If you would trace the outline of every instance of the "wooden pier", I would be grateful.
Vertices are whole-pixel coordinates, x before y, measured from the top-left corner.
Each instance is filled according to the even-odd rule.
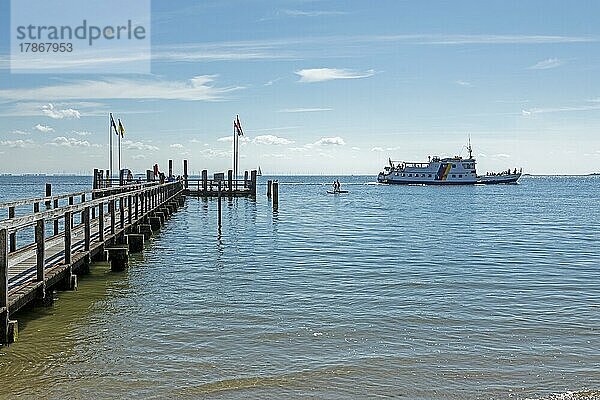
[[[158,230],[165,221],[185,200],[184,180],[164,183],[156,182],[126,184],[119,186],[57,196],[50,196],[3,203],[0,207],[8,210],[8,219],[0,221],[0,343],[14,342],[18,333],[18,323],[10,319],[11,315],[29,304],[47,304],[52,302],[52,290],[57,289],[74,289],[77,284],[77,273],[88,271],[92,260],[108,260],[113,270],[122,270],[127,266],[128,252],[139,251],[143,246],[143,240],[153,231]],[[25,215],[15,216],[15,209],[29,209]],[[23,236],[34,237],[24,241]]]
[[[77,285],[77,274],[88,272],[92,261],[110,261],[112,271],[121,271],[127,267],[129,253],[142,251],[144,242],[163,225],[170,215],[182,206],[186,197],[218,197],[218,225],[221,225],[221,197],[256,197],[257,171],[245,172],[244,179],[234,179],[232,169],[226,173],[216,173],[209,179],[207,170],[203,170],[199,178],[189,178],[187,159],[183,163],[183,175],[175,178],[173,174],[173,162],[169,160],[169,176],[148,169],[145,181],[135,180],[121,171],[118,180],[111,177],[102,170],[94,169],[92,190],[51,196],[51,185],[46,184],[44,197],[13,201],[0,204],[0,209],[6,209],[8,218],[0,221],[0,343],[12,343],[18,335],[18,323],[9,317],[27,305],[50,304],[53,298],[52,292],[57,289],[74,289]]]

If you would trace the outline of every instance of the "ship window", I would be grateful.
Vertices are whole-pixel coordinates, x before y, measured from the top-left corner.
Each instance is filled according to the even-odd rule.
[[[456,164],[452,164],[452,168],[456,168]]]
[[[412,174],[407,175],[410,177],[412,177]]]
[[[405,177],[405,174],[403,172],[402,177]]]
[[[459,178],[462,178],[463,176],[464,175],[459,175]]]
[[[425,174],[421,174],[421,177],[425,177]]]
[[[452,178],[456,178],[456,175],[454,174],[453,173]]]
[[[430,174],[427,176],[431,178],[432,176],[432,174]]]

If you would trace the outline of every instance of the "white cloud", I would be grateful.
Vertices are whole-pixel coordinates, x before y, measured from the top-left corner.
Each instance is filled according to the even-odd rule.
[[[382,152],[385,150],[381,147],[374,147],[370,150],[373,152]]]
[[[467,81],[461,80],[457,80],[454,82],[458,85],[463,86],[471,86],[471,83]]]
[[[124,140],[123,142],[122,140],[122,145],[125,149],[129,150],[148,151],[158,151],[159,149],[158,147],[151,145],[145,144],[141,142],[134,142],[130,140]]]
[[[43,113],[49,117],[55,119],[64,119],[62,118],[73,119],[71,118],[79,119],[81,116],[80,112],[76,110],[71,108],[61,109],[56,108],[52,103],[47,104],[49,105],[44,105],[42,108]]]
[[[54,138],[49,144],[54,146],[73,147],[81,147],[86,148],[91,147],[100,148],[104,146],[97,144],[92,144],[88,141],[75,138],[69,138],[62,136]]]
[[[137,154],[139,155],[133,155],[132,158],[134,160],[143,160],[147,158],[146,155],[142,154]]]
[[[14,148],[23,148],[30,147],[34,144],[33,140],[27,139],[28,140],[24,140],[18,139],[20,140],[15,140],[11,141],[11,140],[0,141],[0,145],[9,147]]]
[[[314,112],[331,111],[334,109],[330,108],[289,108],[285,109],[282,109],[277,112],[284,113],[295,113]]]
[[[43,133],[47,133],[55,131],[54,130],[54,128],[50,127],[45,125],[37,124],[34,128],[39,131]]]
[[[14,130],[13,129],[12,134],[21,135],[30,135],[30,132],[19,130]]]
[[[533,108],[521,111],[521,115],[525,116],[529,116],[537,114],[555,113],[568,112],[576,112],[591,111],[600,110],[600,104],[592,104],[594,105],[573,106],[542,108]]]
[[[356,151],[360,151],[361,149],[358,147],[352,147],[351,149]]]
[[[203,75],[194,77],[186,81],[169,81],[145,78],[136,80],[132,79],[119,78],[94,80],[81,80],[69,82],[64,84],[32,88],[4,89],[0,90],[0,100],[15,101],[43,99],[160,99],[192,101],[197,100],[217,100],[222,98],[224,94],[242,88],[238,87],[217,88],[211,85],[217,75]]]
[[[344,145],[346,144],[342,137],[337,136],[335,137],[323,137],[311,145],[318,146],[331,146]]]
[[[181,144],[179,143],[174,143],[169,146],[170,148],[174,148],[181,149],[185,147]]]
[[[93,134],[92,132],[86,131],[75,131],[75,129],[72,133],[79,136],[89,136]]]
[[[549,69],[556,68],[565,64],[565,61],[561,60],[557,58],[551,58],[544,60],[537,63],[529,67],[528,69],[539,70]]]
[[[259,144],[274,145],[286,145],[294,143],[294,142],[288,139],[280,137],[273,135],[259,135],[254,138],[253,143]]]
[[[222,137],[217,139],[217,141],[224,142],[232,142],[233,140],[233,136],[225,136],[227,137]],[[240,136],[239,135],[238,140],[241,143],[245,143],[250,141],[250,139],[246,136]]]
[[[315,69],[304,69],[296,71],[295,73],[300,76],[299,82],[309,83],[320,82],[339,79],[355,79],[373,76],[376,72],[372,69],[364,72],[355,71],[346,69],[324,68],[317,68]]]

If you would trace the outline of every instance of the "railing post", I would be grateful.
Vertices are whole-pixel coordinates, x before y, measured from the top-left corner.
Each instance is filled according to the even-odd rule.
[[[119,198],[120,212],[120,228],[123,229],[124,227],[124,218],[125,220],[124,213],[125,213],[124,202],[125,197],[121,197]]]
[[[84,227],[84,248],[85,252],[90,250],[91,234],[90,211],[90,207],[89,206],[84,208],[82,219],[83,219]]]
[[[59,234],[59,219],[57,218],[55,218],[53,224],[54,222],[53,231],[53,235],[55,235],[55,236]],[[53,203],[53,207],[54,209],[58,208],[59,202],[59,200],[58,199],[54,199]]]
[[[33,212],[36,213],[40,212],[40,204],[39,202],[35,202],[33,205]]]
[[[51,183],[46,183],[45,186],[45,197],[51,197],[52,193],[52,189]],[[51,206],[51,201],[49,200],[48,199],[45,203],[45,206],[48,210]]]
[[[132,215],[132,196],[130,195],[129,194],[127,198],[128,216],[128,224],[131,224],[133,216]]]
[[[186,190],[188,187],[188,161],[189,160],[185,159],[183,161],[183,175],[184,183]]]
[[[104,204],[102,201],[98,206],[98,216],[99,220],[98,221],[98,227],[99,241],[102,243],[104,240]]]
[[[98,187],[98,169],[96,168],[93,173],[93,189],[97,189]]]
[[[248,184],[248,171],[245,171],[244,174],[244,188],[247,188]]]
[[[111,234],[114,234],[115,232],[116,215],[115,214],[116,210],[115,209],[115,200],[113,199],[109,201],[110,215],[111,225],[110,230]]]
[[[9,252],[13,252],[16,251],[16,232],[14,232],[9,234]],[[15,217],[15,207],[13,206],[14,207],[9,207],[8,212],[8,218],[11,219]]]
[[[8,275],[8,240],[7,229],[0,229],[0,311],[0,342],[7,344],[9,336],[9,322]]]
[[[69,196],[68,200],[68,204],[71,205],[75,204],[74,203],[74,198],[73,196]],[[73,216],[71,213],[71,217],[70,224],[72,228],[74,224],[73,218]]]
[[[168,176],[169,178],[173,176],[173,161],[174,160],[170,159],[168,161]]]
[[[84,192],[81,196],[81,204],[85,203],[86,199],[86,195]],[[81,221],[83,222],[84,215],[84,211],[82,211],[81,214]]]
[[[36,250],[36,271],[37,269],[36,280],[44,282],[45,276],[45,220],[41,219],[36,222],[35,232]]]
[[[64,215],[65,220],[64,243],[64,248],[65,264],[71,264],[71,258],[72,252],[71,245],[72,239],[71,234],[72,228],[70,222],[72,219],[72,212],[68,211]]]

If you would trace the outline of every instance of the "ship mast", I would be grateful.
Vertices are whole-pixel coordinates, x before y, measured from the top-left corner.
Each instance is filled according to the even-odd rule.
[[[469,136],[467,149],[469,153],[469,159],[470,159],[474,158],[472,156],[472,148],[470,140],[470,134]]]

